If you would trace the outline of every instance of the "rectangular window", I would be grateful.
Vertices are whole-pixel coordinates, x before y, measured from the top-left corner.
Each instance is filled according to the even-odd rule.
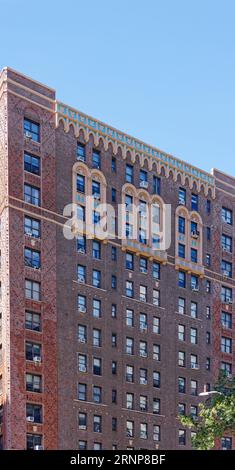
[[[182,234],[185,234],[185,218],[181,216],[179,216],[178,221],[178,232]]]
[[[212,201],[208,200],[206,202],[206,211],[208,215],[210,214],[211,210],[211,202]]]
[[[158,388],[160,388],[160,372],[156,371],[154,371],[153,374],[153,387]]]
[[[87,330],[86,326],[82,325],[78,325],[78,342],[82,343],[86,343],[87,339]]]
[[[180,297],[178,299],[178,313],[183,314],[185,314],[186,310],[186,303],[184,298]]]
[[[30,330],[37,331],[41,331],[41,316],[39,313],[29,312],[31,311],[26,311],[25,314],[25,328]]]
[[[77,268],[77,270],[78,282],[82,283],[86,283],[86,267],[82,265],[78,265]]]
[[[117,259],[117,248],[113,246],[111,248],[111,259],[112,261],[116,261]]]
[[[116,304],[112,304],[111,309],[111,316],[112,318],[116,318],[117,316],[117,308]]]
[[[160,306],[160,291],[156,289],[153,289],[153,305],[158,306]]]
[[[78,368],[79,372],[87,372],[87,356],[83,354],[78,354]]]
[[[40,221],[36,219],[26,216],[25,215],[24,222],[24,233],[29,236],[31,237],[40,238],[41,233],[40,226]]]
[[[180,243],[178,245],[178,256],[181,258],[185,259],[185,245]]]
[[[139,297],[141,301],[146,302],[147,302],[147,287],[142,285],[140,285],[139,292]]]
[[[147,188],[148,186],[148,175],[146,171],[144,170],[140,170],[139,177],[140,187],[142,187]]]
[[[190,383],[190,394],[194,396],[197,396],[198,394],[198,384],[196,380],[191,380]]]
[[[232,290],[233,289],[222,286],[221,291],[221,301],[224,303],[232,304]]]
[[[26,442],[27,440],[26,446],[27,450],[42,450],[43,448],[43,444],[42,446],[43,440],[43,436],[40,434],[35,434],[27,433],[26,436]]]
[[[37,123],[29,119],[25,118],[24,119],[24,136],[27,138],[39,143],[40,141],[40,124]]]
[[[86,252],[86,238],[85,236],[81,236],[79,235],[77,239],[77,249],[78,253],[85,254]]]
[[[193,344],[197,344],[198,340],[198,336],[197,329],[192,327],[190,329],[190,342]]]
[[[40,256],[40,252],[36,250],[34,250],[30,248],[24,248],[24,260],[25,266],[32,267],[30,268],[40,269],[41,265]]]
[[[93,329],[93,346],[97,347],[101,347],[101,330],[97,329]]]
[[[139,344],[139,353],[140,357],[146,357],[148,356],[147,351],[147,342],[145,341],[140,341]]]
[[[232,253],[232,237],[222,234],[221,241],[221,243],[223,251],[230,253]]]
[[[147,329],[147,315],[143,313],[140,313],[139,318],[139,326],[141,331],[146,331]]]
[[[126,182],[131,183],[133,183],[133,167],[131,165],[127,164],[126,167]]]
[[[182,188],[179,188],[178,195],[178,203],[181,205],[186,205],[186,190]]]
[[[154,344],[153,347],[153,359],[157,361],[160,361],[161,359],[160,349],[160,345]]]
[[[27,373],[26,376],[26,390],[28,391],[40,393],[42,392],[42,378],[40,375],[30,374],[32,373]]]
[[[198,259],[197,253],[197,249],[191,248],[191,260],[193,263],[197,263]]]
[[[96,150],[93,150],[92,157],[92,164],[93,168],[95,168],[100,169],[101,165],[100,152]]]
[[[153,414],[160,414],[160,399],[158,398],[153,398]]]
[[[36,206],[40,206],[40,189],[31,185],[27,184],[24,184],[24,201],[27,203],[32,204]]]
[[[147,439],[148,437],[148,430],[147,430],[148,428],[146,423],[140,423],[140,438],[143,439]]]
[[[86,297],[82,295],[79,294],[77,300],[78,307],[78,311],[81,313],[86,313]]]
[[[131,281],[126,281],[126,296],[132,298],[133,298],[133,290],[134,292],[133,286],[133,282]]]
[[[25,344],[25,354],[26,360],[38,362],[41,362],[41,345],[36,343],[28,342],[28,340]]]
[[[116,171],[116,158],[114,157],[112,157],[111,164],[111,170],[114,174]]]
[[[210,241],[211,239],[211,228],[210,227],[206,227],[206,235],[207,241]]]
[[[223,362],[225,361],[221,362],[221,366],[220,368],[223,372],[224,370],[225,375],[227,376],[231,376],[232,374],[232,364],[227,362]]]
[[[160,263],[155,262],[154,261],[152,266],[153,268],[153,278],[159,280],[160,278]]]
[[[148,373],[147,369],[141,368],[140,367],[139,375],[140,373],[139,379],[139,383],[142,385],[147,385],[147,373]]]
[[[24,152],[24,170],[37,175],[40,175],[40,158],[36,156],[30,154],[26,152]]]
[[[40,295],[41,288],[40,283],[35,281],[25,279],[25,296],[27,299],[31,299],[36,301],[40,301],[41,299],[41,293]]]
[[[85,193],[85,177],[82,175],[78,174],[77,177],[77,191],[83,193]]]
[[[178,325],[178,337],[179,341],[185,341],[185,326],[183,325]]]
[[[76,157],[77,155],[77,160],[85,162],[86,158],[85,151],[85,146],[82,144],[78,142],[77,143],[77,152]]]
[[[221,339],[221,351],[225,353],[231,354],[232,352],[232,340],[233,339],[229,338],[222,336]]]
[[[94,259],[101,259],[101,246],[100,242],[96,241],[95,239],[92,244],[92,255]]]
[[[126,435],[129,439],[130,438],[134,437],[134,422],[132,421],[127,420],[126,423]]]
[[[126,340],[126,354],[133,355],[134,353],[134,340],[131,338],[127,337]]]
[[[140,257],[139,262],[139,268],[141,273],[143,273],[147,274],[147,259],[143,257]]]
[[[224,450],[232,450],[232,437],[222,437],[221,442],[221,449]]]
[[[178,366],[181,367],[185,367],[186,360],[186,356],[184,351],[179,351],[178,354]]]
[[[221,269],[222,273],[225,277],[232,278],[232,263],[230,262],[228,262],[224,260],[222,260],[221,265]]]
[[[232,225],[232,219],[233,213],[232,215],[232,210],[231,210],[227,208],[223,207],[222,210],[222,222],[229,224],[227,225]]]
[[[178,392],[181,393],[186,393],[186,379],[182,377],[178,377]]]
[[[133,366],[131,366],[127,365],[126,368],[126,381],[132,383],[133,383],[134,379],[134,370]]]
[[[101,272],[98,270],[93,270],[92,275],[92,285],[97,288],[100,288],[101,286]]]
[[[191,288],[193,291],[197,291],[199,290],[198,277],[194,275],[191,275]]]
[[[85,401],[87,400],[87,385],[82,383],[79,383],[78,386],[78,400]]]
[[[193,194],[191,196],[191,210],[194,211],[198,211],[198,196],[199,195]]]
[[[160,318],[158,317],[153,317],[153,333],[158,334],[160,334]]]
[[[184,416],[186,413],[186,405],[183,403],[179,403],[178,406],[178,414],[182,416]]]
[[[190,314],[192,318],[197,318],[198,316],[198,304],[195,302],[191,301],[191,303]]]
[[[42,405],[27,403],[26,406],[26,420],[33,423],[42,423]]]
[[[127,309],[126,310],[126,325],[130,327],[133,327],[134,325],[134,314],[133,310]]]
[[[186,431],[181,429],[180,428],[178,432],[179,440],[179,445],[186,445]]]
[[[222,311],[221,316],[221,324],[223,328],[232,329],[232,314],[225,312]]]
[[[93,374],[96,375],[100,375],[98,376],[102,375],[102,362],[100,358],[93,358]]]
[[[95,318],[100,318],[101,316],[101,301],[97,299],[93,299],[93,307],[92,311],[94,319]]]
[[[153,178],[153,194],[155,194],[160,195],[161,191],[161,182],[160,178],[154,175]]]
[[[154,425],[153,428],[153,439],[155,442],[159,442],[160,440],[160,426],[158,425]]]
[[[132,253],[127,252],[126,255],[126,269],[133,270],[134,268],[134,258]]]
[[[102,403],[102,388],[98,386],[93,386],[93,402],[96,403]]]
[[[86,430],[87,428],[87,414],[85,413],[79,412],[78,415],[78,429],[81,430]]]
[[[186,287],[186,276],[185,272],[181,271],[179,271],[178,276],[178,286],[184,288]]]

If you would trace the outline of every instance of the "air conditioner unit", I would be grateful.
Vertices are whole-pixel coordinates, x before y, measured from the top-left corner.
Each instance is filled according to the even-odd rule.
[[[140,328],[141,333],[142,332],[147,331],[147,326],[145,325],[146,326],[141,325]]]
[[[37,270],[41,268],[38,266],[34,266],[34,270]]]
[[[88,371],[87,370],[86,366],[84,365],[80,365],[79,367],[79,371],[84,372]]]
[[[82,248],[80,248],[76,251],[78,251],[78,253],[85,254],[85,250]]]
[[[140,351],[140,356],[143,357],[147,357],[147,353],[144,351]]]
[[[140,406],[140,411],[147,411],[147,408],[143,406]]]
[[[93,193],[93,198],[97,200],[100,200],[100,194],[96,193],[94,195]]]
[[[199,290],[199,288],[198,287],[194,287],[193,286],[192,291],[198,292]]]
[[[35,447],[34,445],[34,450],[43,450],[43,446],[41,445],[36,445]]]
[[[148,182],[146,181],[141,181],[140,183],[140,187],[143,188],[147,189],[148,187]]]
[[[81,306],[78,307],[78,311],[84,313],[86,313],[87,310],[86,307],[81,305]]]
[[[147,273],[147,269],[143,267],[140,267],[140,271],[141,273],[145,273],[146,274]]]
[[[32,237],[33,236],[32,232],[29,232],[29,231],[24,234],[27,236]]]
[[[34,356],[33,359],[33,361],[37,363],[41,363],[41,357],[39,356]]]
[[[199,238],[199,232],[194,230],[194,231],[191,232],[191,237],[197,239]]]
[[[85,279],[81,276],[78,276],[78,282],[83,283],[85,283]]]
[[[79,342],[81,343],[85,343],[86,341],[86,339],[81,337],[82,338],[78,338]]]
[[[128,438],[134,437],[132,435],[132,432],[127,430],[126,435]]]
[[[140,378],[140,384],[146,384],[147,382],[145,378],[141,377]]]
[[[84,162],[85,160],[85,158],[83,156],[77,155],[77,160],[80,161]]]
[[[194,363],[192,363],[191,366],[192,370],[193,369],[199,370],[199,365]]]
[[[86,425],[79,425],[79,430],[86,430]]]
[[[33,416],[29,416],[25,419],[29,422],[33,422],[32,423],[34,422],[34,417]]]
[[[26,130],[25,135],[26,138],[31,140],[32,139],[32,135],[31,132],[27,131]]]
[[[223,276],[227,278],[230,277],[230,272],[226,270],[223,271]]]

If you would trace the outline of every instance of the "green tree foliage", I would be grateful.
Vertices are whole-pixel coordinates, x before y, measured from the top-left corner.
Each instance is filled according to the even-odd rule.
[[[193,430],[196,434],[192,439],[192,446],[198,450],[209,450],[213,448],[215,443],[215,438],[220,438],[227,432],[232,434],[235,433],[235,377],[232,379],[228,379],[225,374],[221,374],[218,381],[214,389],[217,393],[210,394],[204,402],[200,403],[198,417],[195,418],[191,416],[180,416],[181,423],[188,428]]]

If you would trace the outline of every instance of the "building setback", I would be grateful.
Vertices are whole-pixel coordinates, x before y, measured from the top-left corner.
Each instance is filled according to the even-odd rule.
[[[233,303],[234,273],[235,178],[216,170],[209,174],[104,124],[56,100],[56,91],[6,67],[0,74],[0,169],[1,245],[0,400],[0,447],[6,449],[191,449],[191,433],[180,424],[178,413],[197,414],[201,391],[212,388],[221,368],[229,374],[233,374],[234,349],[232,344],[234,333]],[[103,241],[96,238],[64,238],[63,227],[71,214],[64,212],[65,205],[77,203],[79,218],[87,218],[85,196],[92,193],[98,201],[106,201],[114,207],[117,215],[118,204],[140,203],[143,212],[153,202],[158,205],[160,221],[164,204],[171,204],[171,245],[167,251],[154,251],[151,243],[145,241],[145,232],[139,232],[136,240],[117,238]],[[232,448],[232,437],[228,434],[217,447]],[[125,229],[131,234],[131,223]],[[96,210],[93,218],[100,218]]]

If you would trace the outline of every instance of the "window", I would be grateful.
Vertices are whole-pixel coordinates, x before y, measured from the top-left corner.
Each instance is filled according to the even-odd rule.
[[[77,268],[78,282],[85,283],[86,281],[86,267],[82,265],[78,265]]]
[[[209,293],[211,292],[211,281],[207,280],[206,283],[206,292]]]
[[[112,431],[116,432],[117,430],[117,418],[116,417],[112,417]]]
[[[127,252],[126,255],[126,269],[133,270],[134,268],[134,259],[133,254]]]
[[[78,253],[80,253],[85,254],[86,250],[86,238],[85,236],[81,236],[79,235],[77,239],[77,249]]]
[[[116,375],[117,373],[117,362],[116,361],[112,361],[112,365],[111,369],[112,375]]]
[[[142,257],[140,257],[139,264],[140,271],[141,273],[145,273],[146,275],[147,271],[147,259]]]
[[[116,158],[114,157],[112,157],[111,164],[111,170],[114,174],[116,171]]]
[[[178,432],[179,440],[179,445],[186,445],[186,431],[181,429],[180,428]]]
[[[229,253],[232,253],[232,237],[222,234],[221,243],[223,251],[225,251]]]
[[[161,358],[160,353],[160,345],[154,344],[153,347],[153,359],[157,361],[160,361]]]
[[[112,347],[116,347],[117,345],[117,334],[116,333],[112,333],[111,340]]]
[[[33,140],[35,142],[40,142],[40,125],[37,123],[33,121],[26,118],[24,118],[24,136],[28,138]]]
[[[185,393],[186,391],[186,379],[182,377],[178,377],[178,392],[181,393]]]
[[[27,373],[26,376],[26,390],[28,391],[41,393],[42,391],[42,379],[40,375],[38,375]]]
[[[92,275],[92,285],[95,287],[100,288],[101,286],[101,272],[97,270],[93,270]]]
[[[36,156],[34,156],[25,152],[24,153],[24,170],[37,175],[40,175],[40,158]]]
[[[79,372],[87,372],[87,356],[83,354],[78,354],[78,368]]]
[[[154,425],[153,428],[153,440],[159,442],[160,440],[160,426],[158,425]]]
[[[102,391],[101,387],[97,386],[93,386],[93,402],[97,403],[101,403],[102,401]]]
[[[79,412],[78,415],[78,429],[81,430],[86,430],[87,428],[87,414],[85,413]]]
[[[146,439],[148,438],[147,425],[146,423],[140,423],[140,438],[142,439]]]
[[[224,260],[222,260],[221,265],[222,274],[226,277],[232,278],[232,263],[228,262]]]
[[[117,259],[117,251],[116,247],[112,246],[111,249],[111,257],[112,261],[116,261]]]
[[[126,407],[127,409],[131,409],[131,411],[134,407],[134,394],[132,393],[126,393]]]
[[[40,206],[40,189],[28,184],[24,184],[24,201],[27,203],[32,204],[36,206]]]
[[[141,368],[140,367],[139,375],[140,373],[139,378],[139,383],[142,385],[147,385],[147,369]]]
[[[232,329],[232,314],[226,312],[222,312],[221,315],[221,323],[223,328]]]
[[[133,327],[134,325],[134,314],[133,310],[127,309],[126,310],[126,325],[130,327]]]
[[[131,183],[133,183],[133,167],[131,165],[127,164],[126,167],[126,182]]]
[[[26,216],[25,215],[24,222],[24,232],[26,235],[31,236],[36,238],[40,238],[40,221],[36,219]]]
[[[134,437],[134,422],[132,421],[127,420],[126,423],[126,435],[129,439],[130,438]]]
[[[190,367],[193,369],[197,369],[199,367],[198,364],[198,359],[197,355],[191,354],[190,357]]]
[[[153,266],[152,264],[153,270],[153,277],[154,279],[158,279],[159,281],[160,277],[160,264],[156,262],[153,262]]]
[[[181,351],[179,351],[178,354],[178,366],[183,367],[185,367],[185,360],[186,362],[185,356],[185,352]]]
[[[134,370],[133,366],[131,366],[127,365],[126,368],[126,381],[132,383],[134,380]]]
[[[148,408],[147,403],[147,396],[140,395],[139,403],[140,407],[140,410],[143,411],[147,411]]]
[[[140,357],[146,357],[148,356],[147,351],[147,342],[145,341],[140,341],[139,344],[139,353]]]
[[[210,254],[206,254],[206,266],[211,266],[211,255]]]
[[[184,259],[185,257],[185,245],[180,243],[178,245],[178,255],[179,257]]]
[[[112,391],[112,401],[111,399],[112,403],[116,404],[117,402],[117,391],[118,390],[114,389]]]
[[[195,302],[191,301],[190,314],[192,318],[197,318],[198,316],[198,304]]]
[[[41,360],[41,345],[39,344],[34,343],[30,342],[27,341],[25,344],[25,354],[26,360],[33,361],[35,360],[35,362],[37,357],[40,363]]]
[[[79,440],[78,443],[78,448],[81,450],[86,450],[87,448],[87,441],[81,440]]]
[[[25,328],[30,330],[37,331],[41,331],[41,316],[39,313],[29,312],[31,311],[26,311],[25,316]]]
[[[211,344],[211,337],[210,332],[207,331],[206,334],[206,344]]]
[[[153,305],[160,306],[160,291],[156,289],[153,289]]]
[[[198,392],[198,385],[196,380],[191,380],[190,383],[190,394],[194,396],[197,396]]]
[[[207,358],[206,359],[206,370],[208,370],[208,372],[211,368],[211,361],[209,357]]]
[[[126,296],[132,298],[133,298],[133,282],[131,281],[126,281]]]
[[[178,339],[181,341],[185,341],[185,326],[183,325],[178,325]]]
[[[197,263],[198,258],[197,253],[197,249],[191,248],[191,260],[193,263]]]
[[[93,150],[92,157],[92,164],[93,168],[101,169],[100,168],[100,152],[96,150]]]
[[[87,339],[87,327],[84,325],[78,325],[78,341],[82,343],[86,343]]]
[[[77,177],[77,191],[80,192],[85,193],[85,177],[82,175],[78,174]]]
[[[183,403],[179,403],[178,406],[178,414],[182,416],[186,414],[186,405]]]
[[[191,275],[191,289],[195,291],[198,291],[199,289],[198,281],[198,277],[194,275]]]
[[[179,188],[178,195],[178,203],[181,205],[186,205],[186,190],[182,188]]]
[[[93,329],[93,346],[97,347],[101,347],[101,330],[97,329]]]
[[[211,311],[210,306],[207,306],[206,309],[206,318],[210,320],[211,318]]]
[[[161,182],[160,178],[154,175],[153,178],[153,193],[159,195],[160,195],[161,191]]]
[[[25,266],[31,267],[37,269],[39,269],[41,264],[40,261],[40,252],[32,249],[30,248],[25,248],[24,251],[24,258]]]
[[[111,285],[112,289],[116,289],[117,287],[117,279],[115,275],[112,275],[111,280]]]
[[[140,313],[139,318],[139,327],[141,331],[146,331],[147,329],[147,315],[143,313]]]
[[[36,301],[40,301],[41,297],[40,290],[40,283],[35,281],[27,280],[26,278],[25,283],[25,296],[27,299],[31,299]]]
[[[29,421],[36,423],[42,423],[42,405],[27,403],[26,406],[26,420]]]
[[[210,241],[211,239],[211,228],[210,227],[206,227],[206,235],[207,241]]]
[[[145,182],[146,184],[148,180],[148,176],[146,171],[144,170],[140,170],[139,176],[140,186],[142,186],[142,182],[143,184],[144,182],[143,187],[147,187],[145,185]]]
[[[134,340],[131,338],[127,337],[126,340],[126,354],[133,355],[134,353]]]
[[[147,302],[147,287],[142,285],[140,285],[139,292],[140,292],[139,295],[140,300],[144,302]]]
[[[233,339],[229,338],[222,336],[221,339],[221,351],[225,353],[231,354],[232,352],[232,340]]]
[[[93,431],[96,432],[101,433],[102,431],[102,417],[98,415],[94,415],[93,422]]]
[[[77,160],[82,161],[84,162],[86,158],[85,153],[85,146],[82,144],[78,142],[77,145]]]
[[[82,295],[78,295],[78,311],[82,313],[86,313],[86,297]]]
[[[186,286],[186,276],[185,272],[181,271],[179,271],[178,276],[178,283],[179,287],[185,288]]]
[[[153,374],[153,387],[158,388],[160,388],[160,372],[156,371],[154,371]]]
[[[197,222],[193,221],[191,221],[191,236],[197,236],[198,238],[199,234],[198,229],[198,225]]]
[[[185,218],[181,216],[179,216],[178,221],[178,232],[182,234],[185,234]]]
[[[229,288],[222,286],[221,293],[221,300],[223,303],[227,303],[232,304],[232,290],[233,289]]]
[[[194,211],[198,211],[198,196],[199,195],[193,194],[191,196],[191,210]]]
[[[78,386],[78,400],[85,401],[87,400],[87,385],[82,383],[79,383]]]
[[[222,450],[232,450],[232,437],[222,437],[221,442],[221,446]]]
[[[186,308],[186,303],[184,298],[180,297],[178,299],[178,313],[183,314],[185,314]]]
[[[223,372],[224,370],[225,375],[227,376],[227,375],[231,376],[232,374],[232,364],[227,362],[221,362],[221,367],[220,367]]]
[[[101,316],[101,301],[97,299],[93,299],[93,317],[96,318],[100,318]]]
[[[37,450],[42,449],[42,444],[43,438],[41,434],[35,434],[27,433],[26,435],[26,439],[27,443],[26,444],[27,450]]]
[[[224,207],[222,209],[222,222],[226,223],[230,225],[232,225],[232,212],[231,210]]]
[[[102,375],[101,359],[99,358],[93,358],[93,374],[96,375]]]
[[[208,200],[206,202],[206,211],[208,215],[210,214],[211,210],[211,202],[212,201]]]
[[[85,207],[81,206],[82,205],[77,205],[77,217],[78,221],[85,222]]]
[[[153,398],[153,414],[160,414],[160,399],[158,398]]]
[[[160,334],[160,318],[158,317],[153,317],[153,333]]]
[[[193,344],[197,344],[198,340],[197,335],[198,337],[197,330],[198,329],[191,327],[190,330],[190,342]]]
[[[112,202],[116,202],[116,189],[114,188],[112,188],[111,193],[111,198]]]
[[[112,304],[111,311],[111,316],[112,318],[116,318],[117,316],[117,309],[116,304]]]

